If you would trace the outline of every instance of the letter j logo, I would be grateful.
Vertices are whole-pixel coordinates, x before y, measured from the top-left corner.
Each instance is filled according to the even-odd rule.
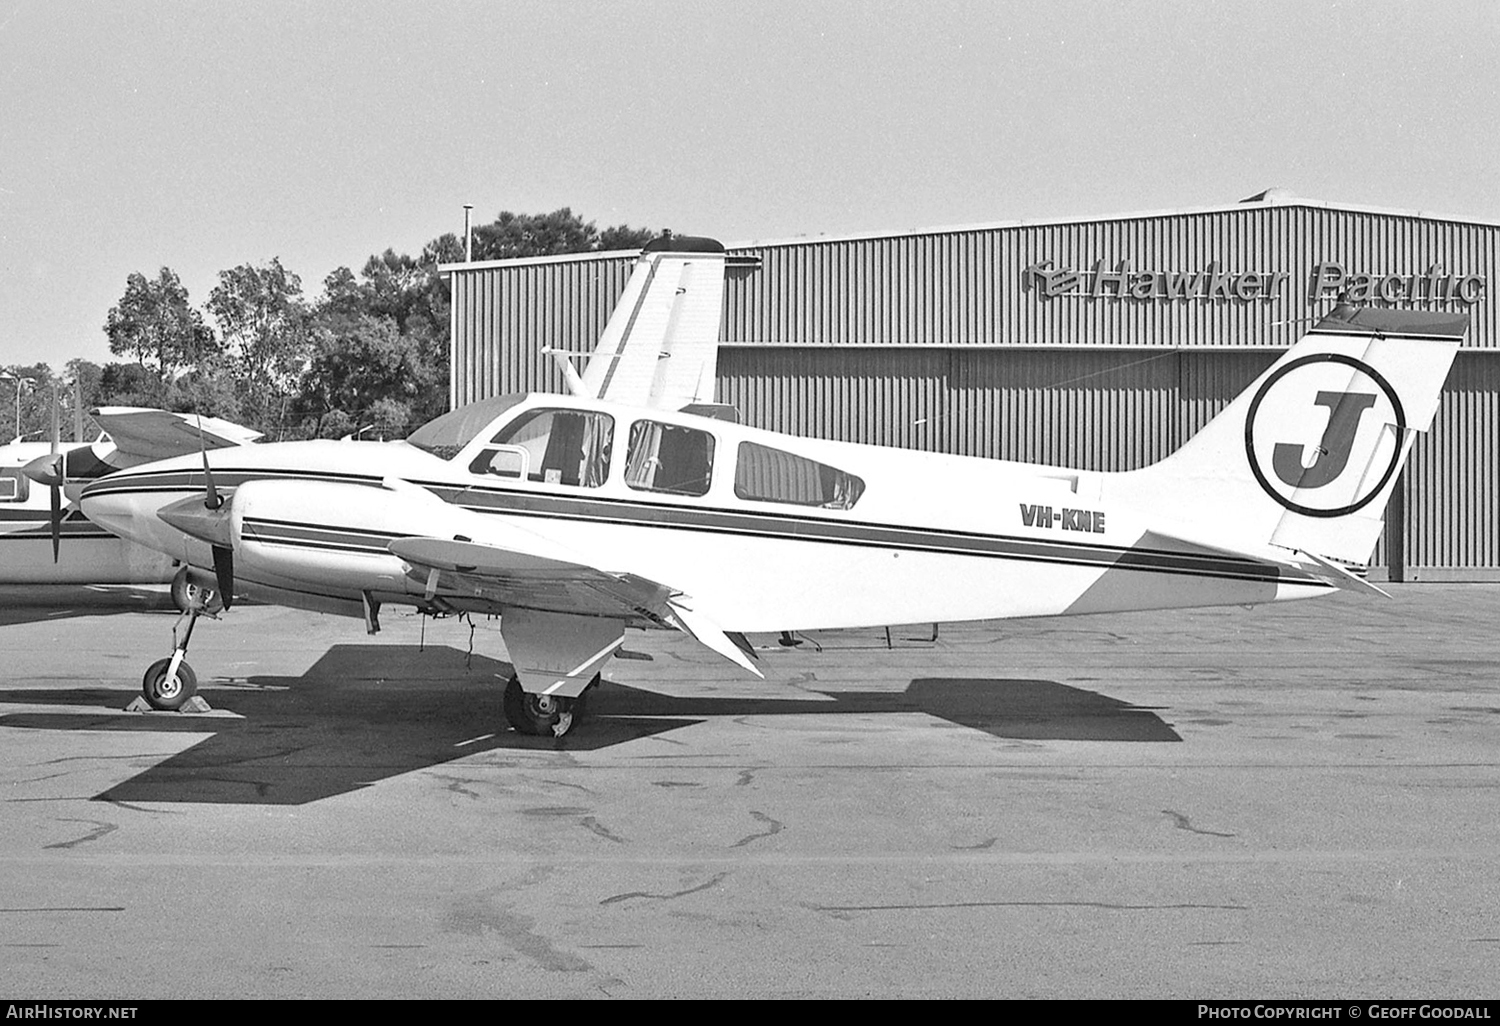
[[[1304,446],[1290,443],[1279,443],[1274,446],[1273,467],[1277,477],[1292,488],[1313,489],[1324,487],[1339,477],[1346,467],[1360,420],[1365,412],[1376,404],[1375,394],[1323,391],[1318,391],[1315,405],[1330,408],[1329,421],[1317,449],[1317,455],[1312,465],[1304,467]]]
[[[1398,394],[1371,365],[1341,353],[1321,353],[1295,359],[1270,374],[1256,392],[1247,411],[1245,429],[1246,454],[1253,474],[1263,490],[1284,508],[1309,517],[1331,518],[1350,514],[1369,504],[1385,489],[1399,466],[1406,421]]]

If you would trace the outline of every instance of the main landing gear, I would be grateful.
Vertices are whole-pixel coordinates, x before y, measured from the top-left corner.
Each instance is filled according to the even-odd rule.
[[[513,673],[506,682],[503,700],[503,708],[506,719],[518,733],[536,736],[564,737],[583,716],[589,691],[600,683],[600,675],[596,674],[584,690],[575,699],[524,691],[518,677]]]

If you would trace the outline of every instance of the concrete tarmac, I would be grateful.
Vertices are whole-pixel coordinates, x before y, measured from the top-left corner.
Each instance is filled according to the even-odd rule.
[[[252,606],[198,626],[190,654],[211,714],[125,713],[147,664],[169,652],[173,614],[84,603],[0,610],[0,998],[1096,997],[1421,999],[1495,997],[1500,943],[1500,586],[1404,585],[1391,601],[1349,595],[1277,606],[942,626],[868,631],[812,635],[792,649],[762,636],[764,683],[671,633],[631,633],[581,727],[559,744],[506,731],[498,683],[508,669],[495,622],[433,622],[388,609],[377,638],[351,620]]]

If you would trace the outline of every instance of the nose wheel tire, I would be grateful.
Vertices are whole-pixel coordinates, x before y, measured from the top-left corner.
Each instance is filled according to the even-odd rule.
[[[504,691],[503,708],[506,719],[517,732],[528,735],[561,738],[571,730],[584,711],[585,695],[569,698],[525,692],[516,676],[512,675],[508,680]]]
[[[177,711],[196,694],[197,682],[195,673],[186,662],[180,662],[175,675],[169,675],[172,658],[164,658],[152,664],[144,675],[142,689],[145,699],[154,709],[164,711]]]

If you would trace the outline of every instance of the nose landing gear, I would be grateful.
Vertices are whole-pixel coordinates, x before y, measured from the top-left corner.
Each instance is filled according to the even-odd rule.
[[[206,588],[196,588],[188,593],[186,607],[173,628],[173,651],[171,656],[152,663],[145,672],[142,683],[142,694],[149,708],[160,711],[181,711],[197,695],[197,676],[184,658],[195,625],[200,615],[215,616],[217,592]],[[205,711],[208,706],[199,699],[200,711]]]

